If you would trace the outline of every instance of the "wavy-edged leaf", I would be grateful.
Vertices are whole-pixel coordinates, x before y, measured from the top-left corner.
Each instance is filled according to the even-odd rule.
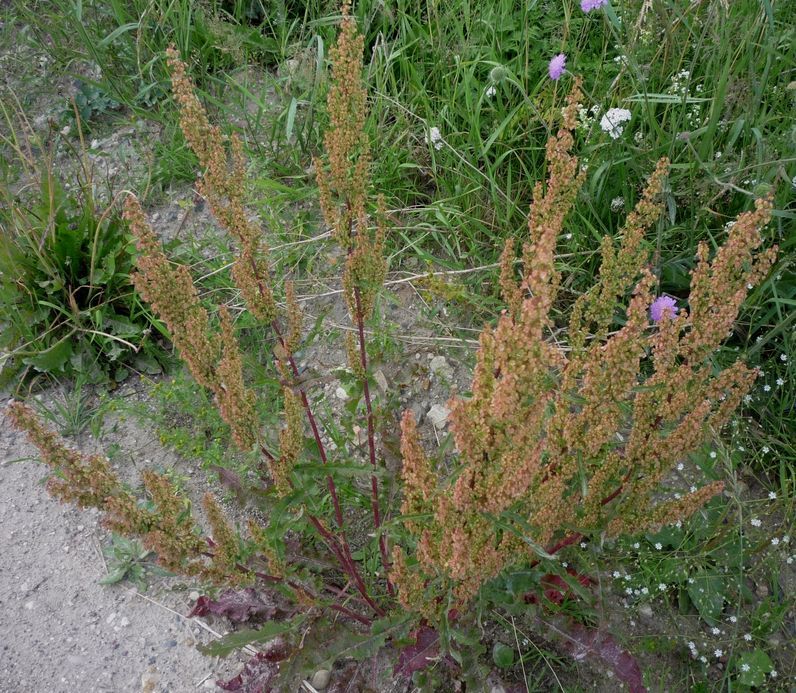
[[[248,588],[241,590],[225,590],[216,601],[206,596],[199,597],[188,617],[203,616],[210,614],[225,617],[235,624],[259,619],[264,620],[273,620],[281,610],[279,606],[268,592],[258,591],[252,588]]]
[[[266,623],[257,630],[243,630],[227,634],[219,640],[203,645],[199,645],[198,649],[207,656],[214,656],[225,657],[231,653],[248,645],[266,642],[273,639],[277,636],[295,630],[305,619],[305,615],[300,615],[290,620],[281,622],[273,621]]]
[[[414,672],[423,670],[432,662],[437,660],[439,656],[439,634],[435,629],[424,625],[409,634],[414,638],[414,642],[409,644],[400,651],[398,661],[394,669],[394,674],[401,674],[411,677]]]
[[[263,651],[259,652],[248,661],[238,675],[226,681],[216,681],[216,686],[225,691],[239,691],[243,693],[269,693],[276,690],[272,685],[279,671],[279,662],[287,658],[290,652],[286,642],[281,638],[276,638]]]
[[[589,658],[598,660],[612,670],[618,679],[627,684],[631,693],[646,693],[640,667],[635,657],[617,643],[613,636],[605,631],[597,629],[588,629],[577,623],[572,623],[543,621],[562,642],[564,650],[576,661],[582,661]]]

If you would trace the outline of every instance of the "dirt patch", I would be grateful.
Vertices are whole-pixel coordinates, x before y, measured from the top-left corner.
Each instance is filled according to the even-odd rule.
[[[4,569],[0,573],[0,637],[3,659],[0,669],[0,689],[3,693],[84,691],[88,692],[137,691],[177,693],[215,688],[215,679],[237,668],[235,659],[220,663],[199,653],[195,645],[216,639],[195,620],[184,618],[192,602],[192,585],[171,578],[160,579],[142,594],[127,582],[106,586],[98,583],[109,571],[101,547],[109,543],[109,535],[100,525],[98,511],[80,511],[51,499],[43,487],[44,468],[30,460],[37,453],[21,434],[13,430],[2,412],[8,400],[0,401],[0,545],[4,558]],[[145,443],[146,432],[139,429],[139,439],[130,440],[131,447]],[[153,452],[146,462],[157,464],[165,461]]]

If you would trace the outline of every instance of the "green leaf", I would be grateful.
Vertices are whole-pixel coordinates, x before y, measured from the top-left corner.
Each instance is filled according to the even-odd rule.
[[[225,657],[231,653],[249,644],[265,642],[281,634],[296,629],[304,620],[305,616],[301,615],[287,622],[269,621],[257,630],[248,629],[227,634],[219,640],[203,645],[199,645],[200,652],[208,656],[216,656]]]
[[[289,105],[287,114],[286,131],[286,140],[289,141],[293,133],[298,102],[294,96]]]
[[[514,649],[500,642],[495,642],[492,652],[492,657],[495,664],[500,668],[507,669],[513,666],[515,653]]]
[[[128,565],[123,565],[109,572],[106,576],[99,580],[99,584],[104,585],[108,585],[117,583],[123,580],[128,570]]]
[[[151,375],[159,374],[162,370],[161,366],[157,360],[151,355],[144,353],[139,353],[133,360],[133,366],[138,370]]]
[[[373,656],[384,647],[388,638],[394,638],[405,629],[410,620],[405,614],[397,618],[386,618],[375,621],[372,625],[370,633],[362,636],[351,632],[344,647],[335,650],[330,658],[326,659],[325,664],[331,665],[335,661],[344,657],[352,657],[358,660],[363,660]]]
[[[506,581],[506,585],[509,592],[515,597],[519,598],[538,586],[538,580],[536,575],[530,571],[518,571],[508,575]]]
[[[47,349],[33,356],[25,358],[24,362],[43,372],[55,372],[60,371],[70,358],[73,350],[71,334]]]
[[[766,653],[760,649],[756,649],[753,651],[742,654],[736,661],[736,670],[738,674],[738,681],[741,685],[750,686],[763,686],[768,675],[774,668],[772,661]]]
[[[693,582],[689,582],[688,589],[688,595],[703,619],[711,625],[715,625],[720,616],[724,606],[725,596],[725,579],[719,575],[711,574],[706,571],[701,571],[692,577]]]

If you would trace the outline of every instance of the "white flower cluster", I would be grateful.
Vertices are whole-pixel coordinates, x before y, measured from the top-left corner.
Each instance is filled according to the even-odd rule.
[[[579,130],[586,131],[590,130],[596,118],[600,116],[602,109],[601,104],[595,104],[588,109],[583,106],[579,106],[578,111],[578,122],[577,127]]]
[[[617,139],[622,135],[624,128],[624,123],[630,121],[631,117],[631,113],[629,110],[620,108],[611,108],[602,117],[600,121],[600,126],[603,131],[607,132],[612,139]]]
[[[435,127],[431,127],[426,137],[427,144],[433,145],[435,149],[439,151],[443,145],[442,136],[440,131],[438,127],[434,126]]]

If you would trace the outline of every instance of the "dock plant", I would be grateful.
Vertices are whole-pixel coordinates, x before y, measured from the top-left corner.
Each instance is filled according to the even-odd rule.
[[[416,644],[464,612],[485,584],[509,568],[552,562],[562,550],[683,521],[723,489],[717,480],[675,497],[661,488],[674,467],[723,428],[758,374],[740,360],[721,371],[712,358],[732,327],[748,291],[768,274],[776,249],[761,250],[761,231],[772,215],[772,199],[763,196],[733,224],[724,243],[714,252],[700,243],[687,300],[658,296],[645,233],[659,221],[670,163],[661,158],[616,239],[602,239],[600,272],[592,288],[572,301],[561,295],[555,248],[585,176],[574,151],[581,82],[575,78],[555,134],[546,142],[547,178],[535,185],[519,264],[513,235],[506,243],[500,261],[500,289],[506,306],[493,324],[482,328],[470,394],[452,399],[450,424],[456,451],[444,467],[424,449],[413,414],[401,417],[401,517],[385,518],[385,497],[379,481],[385,474],[372,397],[366,332],[386,276],[385,239],[389,229],[383,200],[370,189],[371,147],[365,133],[367,94],[362,76],[363,39],[344,1],[339,36],[333,51],[324,154],[314,161],[323,219],[346,256],[341,285],[352,327],[345,345],[348,367],[360,384],[367,453],[359,458],[354,440],[345,451],[330,448],[309,387],[301,378],[296,355],[302,343],[302,317],[291,281],[275,272],[261,228],[246,209],[246,162],[241,140],[210,123],[176,49],[167,54],[184,135],[203,169],[197,186],[219,224],[238,244],[232,275],[250,316],[271,335],[271,355],[282,386],[283,425],[279,431],[262,430],[230,310],[220,306],[217,319],[201,300],[187,268],[169,260],[136,197],[129,195],[124,212],[138,250],[133,284],[164,323],[197,384],[209,390],[239,449],[260,452],[264,468],[257,491],[265,521],[249,518],[246,528],[235,528],[212,493],[203,502],[210,532],[201,529],[166,476],[145,472],[146,503],[122,483],[104,457],[80,455],[41,424],[27,406],[16,401],[8,407],[13,423],[28,435],[53,473],[48,488],[60,499],[103,510],[108,528],[140,539],[168,570],[223,587],[276,591],[293,605],[285,612],[288,625],[267,628],[250,639],[285,633],[312,610],[330,611],[351,622],[379,646],[416,624]],[[339,486],[350,481],[335,472],[342,455],[360,461],[369,479],[369,536],[354,535],[350,519],[358,510],[343,506],[357,491]],[[309,544],[324,548],[332,563],[304,560]],[[368,542],[377,562],[364,562]],[[556,321],[563,310],[570,314],[568,325]],[[300,536],[298,543],[284,540],[288,532]]]

